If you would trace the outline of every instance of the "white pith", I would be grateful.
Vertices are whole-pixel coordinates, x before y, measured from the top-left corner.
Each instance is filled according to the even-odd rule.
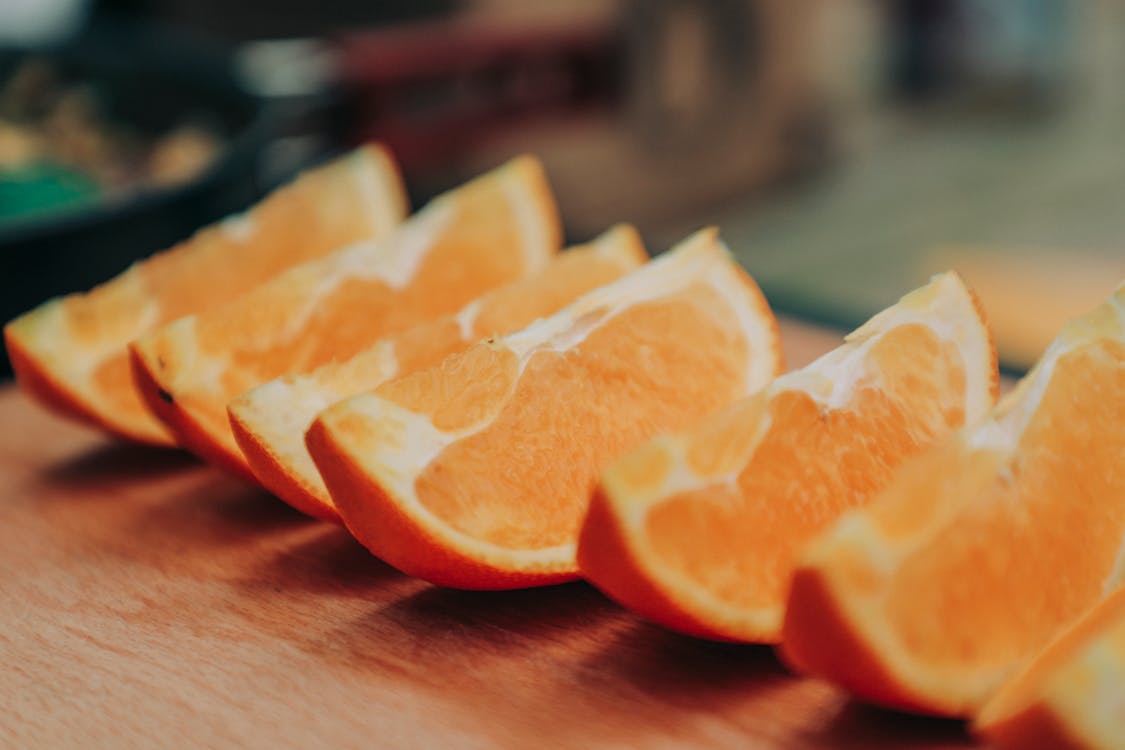
[[[1119,746],[1125,726],[1125,693],[1120,689],[1125,666],[1120,648],[1125,624],[1120,617],[1082,647],[1048,679],[1044,693],[1044,704],[1052,710],[1056,718],[1068,728],[1074,737],[1088,739],[1091,747],[1110,748]]]
[[[59,299],[43,305],[13,323],[13,332],[42,364],[47,372],[64,375],[60,379],[104,420],[127,434],[136,434],[138,426],[133,415],[129,421],[119,420],[113,407],[107,402],[94,377],[99,367],[124,352],[120,338],[99,337],[88,346],[74,347],[73,319],[63,300]],[[126,340],[133,338],[154,326],[160,318],[159,305],[147,296],[142,275],[135,265],[100,292],[128,299],[137,312],[128,322],[131,333],[124,334]],[[143,415],[152,437],[157,439],[168,434],[153,416]]]
[[[453,316],[453,319],[458,328],[459,336],[462,341],[469,341],[474,338],[475,324],[484,305],[488,298],[488,294],[474,300],[464,307]]]
[[[346,363],[335,363],[318,368],[307,375],[290,375],[242,395],[231,403],[230,408],[250,433],[274,455],[287,457],[286,469],[298,479],[305,489],[327,503],[331,501],[323,480],[306,448],[303,438],[317,414],[340,400],[373,388],[398,374],[393,339],[384,339]],[[512,288],[526,283],[531,277],[525,278],[477,298],[450,317],[457,324],[462,342],[467,345],[478,338],[475,328],[477,318],[488,304]],[[567,252],[591,252],[601,258],[617,262],[627,269],[625,248],[618,233],[608,232],[586,249],[575,249]]]
[[[975,321],[976,315],[972,301],[960,283],[948,276],[943,276],[914,293],[938,291],[933,304],[920,308],[911,307],[917,298],[909,295],[898,304],[884,311],[846,338],[844,344],[799,370],[777,377],[758,393],[747,397],[770,399],[785,391],[798,391],[806,394],[827,411],[848,408],[857,386],[868,373],[867,358],[870,351],[885,335],[903,325],[918,323],[930,327],[941,340],[961,342],[965,368],[988,368],[991,362],[990,347],[986,334]],[[637,490],[622,490],[629,498],[628,518],[635,523],[642,523],[647,510],[645,501],[656,501],[671,494],[698,488],[716,483],[735,481],[744,462],[731,462],[736,467],[722,474],[702,476],[688,466],[686,456],[690,441],[683,434],[658,438],[674,464],[664,485],[651,488],[638,497]],[[976,372],[967,375],[968,388],[965,396],[967,421],[980,418],[987,409],[991,379],[986,373]],[[768,411],[764,409],[758,425],[758,437],[747,446],[747,460],[770,427]]]
[[[397,374],[399,370],[392,341],[384,339],[346,363],[331,363],[304,375],[295,374],[281,377],[248,391],[232,401],[229,408],[245,429],[274,456],[282,458],[286,469],[306,490],[326,502],[330,502],[327,488],[305,445],[304,436],[318,414],[339,401],[367,388],[372,388]],[[361,357],[364,383],[357,383],[355,377],[334,378],[333,374],[343,368],[353,368]]]
[[[544,217],[541,204],[538,199],[528,200],[528,196],[537,194],[536,186],[529,190],[531,162],[520,159],[510,164],[503,169],[501,176],[502,186],[510,205],[515,208],[517,224],[524,256],[524,274],[532,273],[543,268],[559,248],[559,240],[556,230],[554,217]]]
[[[27,315],[28,331],[44,331],[40,338],[26,341],[28,349],[64,391],[72,390],[78,401],[109,426],[140,439],[167,440],[167,430],[149,415],[128,409],[121,413],[116,400],[108,397],[93,379],[94,373],[108,362],[121,356],[127,344],[155,330],[166,317],[160,299],[162,284],[158,277],[153,290],[141,269],[148,262],[142,261],[122,274],[88,293],[96,304],[70,306],[57,301]],[[364,148],[346,161],[350,181],[336,187],[363,196],[371,211],[372,234],[385,235],[386,231],[400,222],[405,209],[404,196],[396,168],[384,150],[377,148]],[[233,245],[249,245],[255,242],[260,227],[254,216],[257,205],[244,212],[231,215],[207,229]],[[99,322],[100,335],[77,344],[66,319],[75,313],[75,308],[97,315],[110,311]],[[172,255],[191,261],[217,258],[224,244],[205,241],[201,244],[172,248]],[[344,176],[337,165],[323,168],[334,182]],[[120,307],[122,298],[131,304]],[[233,251],[243,251],[237,247],[227,247]]]
[[[361,241],[294,270],[306,268],[321,280],[316,297],[329,294],[349,279],[380,280],[395,290],[403,288],[414,278],[423,261],[457,215],[456,202],[446,199],[438,199],[416,214],[385,237],[375,240]]]
[[[746,397],[763,400],[753,438],[748,441],[741,455],[722,473],[702,475],[688,464],[688,452],[692,443],[691,433],[661,436],[649,446],[659,451],[672,463],[662,482],[639,488],[627,482],[612,467],[604,474],[602,482],[615,513],[631,531],[628,536],[637,560],[650,560],[655,554],[648,545],[644,527],[650,510],[667,498],[718,484],[734,484],[771,427],[768,403],[783,391],[805,392],[824,412],[848,408],[859,385],[878,386],[879,373],[868,368],[871,349],[887,334],[905,325],[918,324],[930,328],[940,341],[957,343],[966,372],[965,412],[967,421],[982,419],[991,403],[991,345],[969,292],[954,274],[941,274],[926,285],[904,296],[897,304],[881,312],[845,338],[844,344],[799,370],[777,377],[757,393]],[[687,600],[695,611],[722,618],[732,632],[776,632],[780,627],[780,614],[771,607],[750,611],[723,601],[675,569],[662,565],[649,567],[649,574]]]
[[[71,373],[92,399],[100,400],[91,380],[94,373],[106,360],[120,353],[123,349],[119,341],[99,338],[90,346],[80,348],[72,346],[76,337],[72,330],[72,318],[63,302],[59,301],[42,306],[20,323],[29,326],[33,332],[27,339],[35,342],[35,350],[39,357],[51,363],[50,370]],[[116,279],[111,288],[103,291],[130,300],[130,305],[139,311],[128,323],[134,337],[156,324],[160,316],[159,306],[147,297],[143,277],[135,266]]]
[[[229,215],[220,221],[219,228],[225,239],[238,244],[244,244],[251,240],[256,234],[256,227],[255,222],[249,211]]]
[[[295,266],[248,293],[233,303],[243,310],[252,310],[259,299],[268,304],[283,296],[294,308],[285,315],[283,325],[238,342],[239,349],[244,352],[265,351],[283,342],[293,341],[301,336],[323,302],[349,280],[360,279],[379,280],[396,290],[408,284],[442,232],[455,215],[455,204],[440,199],[380,240],[366,240],[351,244],[326,256]],[[229,365],[225,352],[209,357],[199,345],[194,330],[200,316],[189,316],[158,330],[153,336],[154,343],[163,339],[178,356],[192,365],[177,367],[174,380],[163,384],[172,393],[185,386],[217,393],[223,392],[221,380],[223,372]]]
[[[1001,459],[998,471],[1011,476],[1011,462],[1015,459],[1023,433],[1035,416],[1061,356],[1102,338],[1125,340],[1125,287],[1124,283],[1113,295],[1090,313],[1068,323],[1046,350],[1037,364],[995,408],[985,420],[965,427],[954,436],[969,452],[997,452]],[[913,668],[915,662],[909,650],[883,614],[889,592],[884,586],[875,594],[862,597],[836,597],[835,601],[866,644],[880,644],[875,655],[904,688],[934,703],[945,703],[943,709],[953,714],[965,715],[979,709],[978,683],[970,683],[961,669],[953,673]],[[831,588],[848,590],[849,586],[833,579],[845,576],[830,564],[836,551],[845,549],[857,552],[866,569],[882,580],[887,580],[914,551],[916,545],[905,542],[891,544],[865,513],[859,512],[847,516],[808,551],[805,564],[818,570]],[[1120,549],[1113,570],[1102,586],[1108,591],[1122,574],[1123,561]],[[956,518],[948,518],[944,524],[954,523]]]
[[[772,319],[762,315],[754,295],[731,270],[729,254],[712,233],[702,232],[685,241],[676,249],[616,281],[591,291],[558,313],[538,321],[519,332],[498,339],[486,345],[513,352],[518,359],[520,373],[535,353],[568,350],[581,344],[589,334],[625,310],[646,301],[662,298],[695,283],[709,285],[722,295],[743,324],[752,358],[749,370],[764,383],[773,374],[774,360],[762,353],[772,351],[774,345]],[[531,550],[513,550],[485,542],[453,529],[419,502],[414,484],[418,475],[449,445],[487,427],[495,417],[487,416],[483,422],[452,433],[436,429],[428,415],[416,413],[373,395],[367,394],[346,400],[320,415],[337,448],[347,454],[358,465],[363,466],[415,521],[425,528],[440,529],[441,536],[477,559],[505,568],[517,554],[521,567],[557,564],[561,560],[573,559],[574,544]],[[344,431],[333,429],[338,420],[364,416],[378,436],[371,440],[350,440]]]
[[[685,241],[675,249],[649,261],[645,266],[623,278],[588,293],[556,315],[541,320],[514,334],[504,337],[502,345],[517,354],[520,374],[534,353],[546,351],[567,351],[579,346],[591,333],[631,307],[666,296],[696,283],[708,285],[722,297],[739,321],[741,328],[750,338],[748,345],[747,380],[759,387],[773,375],[773,360],[760,354],[769,350],[773,331],[762,326],[760,309],[746,303],[747,291],[740,280],[721,263],[716,263],[716,253],[729,260],[729,252],[721,242],[705,232],[700,232]]]
[[[181,392],[186,385],[197,391],[201,386],[204,390],[216,392],[223,389],[222,381],[229,364],[225,357],[207,355],[199,344],[197,329],[197,316],[189,316],[164,326],[160,331],[159,335],[175,358],[167,369],[159,367],[158,363],[148,362],[157,374],[156,380],[160,387],[173,394]],[[151,354],[142,345],[142,353]],[[185,360],[190,360],[190,366],[186,366]]]
[[[397,170],[386,153],[380,148],[360,150],[352,164],[352,171],[363,197],[363,204],[368,207],[370,219],[371,231],[381,236],[391,227],[398,225],[407,211]]]

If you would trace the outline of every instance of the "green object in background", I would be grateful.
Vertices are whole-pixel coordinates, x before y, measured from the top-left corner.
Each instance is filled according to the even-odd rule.
[[[91,201],[99,195],[99,188],[95,182],[80,172],[47,162],[40,162],[12,171],[0,172],[0,225],[15,221],[50,213],[59,208],[67,208]]]

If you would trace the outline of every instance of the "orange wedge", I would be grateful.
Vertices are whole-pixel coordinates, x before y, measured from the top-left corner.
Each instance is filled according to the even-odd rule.
[[[936,714],[970,717],[1020,664],[1120,582],[1125,560],[1125,471],[1125,286],[1091,313],[1068,324],[1035,367],[980,425],[966,428],[906,465],[869,508],[849,515],[811,545],[795,573],[784,630],[783,654],[798,669],[827,677],[870,701]]]
[[[847,337],[844,345],[806,367],[778,378],[760,392],[727,406],[682,433],[659,436],[609,467],[604,474],[579,538],[578,559],[583,576],[621,603],[656,622],[683,632],[721,640],[777,642],[795,556],[806,542],[846,510],[863,505],[886,483],[901,462],[968,421],[983,418],[994,403],[998,380],[994,350],[972,294],[954,274],[945,274],[910,294]]]
[[[974,730],[993,746],[1003,750],[1029,748],[1081,748],[1110,750],[1121,748],[1125,735],[1125,587],[1119,589],[1077,621],[1029,664],[1028,668],[1001,689],[985,706],[975,721]]]
[[[483,341],[433,368],[390,381],[372,393],[351,398],[322,412],[306,435],[309,449],[349,530],[377,556],[408,573],[441,585],[478,589],[503,589],[561,582],[577,577],[575,550],[579,526],[600,468],[658,431],[676,428],[763,385],[779,371],[781,357],[775,321],[754,282],[735,264],[712,230],[703,230],[666,255],[617,281],[591,292],[558,313],[511,335]]]
[[[437,365],[446,357],[486,337],[511,332],[555,312],[584,293],[612,281],[640,265],[647,257],[639,235],[632,227],[618,226],[589,245],[570,249],[538,273],[495,290],[471,302],[456,314],[423,324],[383,340],[347,361],[328,363],[305,375],[287,375],[258,387],[234,399],[228,407],[232,430],[253,472],[266,488],[299,510],[318,518],[339,522],[339,515],[303,441],[305,433],[319,412],[346,397],[368,391],[398,375]]]
[[[523,156],[436,199],[390,235],[378,241],[359,243],[289,270],[226,305],[179,320],[131,344],[136,383],[149,407],[171,429],[179,444],[219,467],[256,481],[231,431],[226,404],[245,391],[287,373],[304,373],[333,360],[346,360],[388,335],[454,311],[482,293],[542,269],[559,249],[560,229],[553,197],[539,161]]]
[[[118,436],[150,444],[172,445],[171,435],[146,409],[132,385],[126,347],[130,341],[172,320],[220,304],[292,266],[316,258],[347,243],[382,236],[401,221],[407,209],[402,183],[390,155],[379,146],[367,146],[344,158],[307,173],[273,193],[245,214],[234,216],[201,231],[176,247],[136,264],[112,280],[88,292],[51,300],[6,325],[4,332],[9,355],[20,385],[45,405],[66,416],[98,425]]]

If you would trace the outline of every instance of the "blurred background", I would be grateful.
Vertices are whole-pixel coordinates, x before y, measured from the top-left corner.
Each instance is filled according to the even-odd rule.
[[[521,151],[540,155],[557,190],[570,240],[587,239],[618,220],[636,223],[653,250],[663,250],[693,229],[713,222],[779,311],[840,327],[854,326],[939,270],[956,267],[976,286],[995,326],[1004,362],[1015,371],[1033,361],[1064,319],[1091,306],[1125,276],[1125,0],[559,0],[531,3],[514,0],[245,0],[0,0],[0,316],[7,320],[51,295],[86,288],[249,202],[300,169],[371,138],[387,142],[400,160],[415,204]]]

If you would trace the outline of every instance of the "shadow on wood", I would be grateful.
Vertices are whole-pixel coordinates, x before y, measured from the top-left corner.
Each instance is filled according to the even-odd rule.
[[[311,525],[313,521],[265,491],[236,479],[210,471],[185,490],[171,494],[158,503],[149,504],[147,510],[135,516],[133,530],[139,535],[163,537],[177,546],[211,547],[253,543],[265,535]]]
[[[505,663],[523,664],[528,655],[545,657],[553,640],[573,651],[576,642],[599,630],[601,621],[616,608],[589,586],[577,583],[547,588],[499,592],[471,592],[432,587],[424,582],[402,576],[401,597],[382,601],[355,620],[338,629],[333,636],[342,644],[348,644],[356,663],[362,663],[365,652],[386,650],[389,641],[417,654],[418,660],[430,663],[429,673],[443,681],[460,677],[472,681],[504,668]]]
[[[279,588],[302,595],[308,594],[358,597],[368,599],[375,598],[388,584],[405,580],[406,576],[375,557],[344,529],[333,525],[311,522],[313,529],[310,536],[301,536],[295,543],[287,545],[274,555],[252,569],[253,577],[246,580],[243,585],[252,589],[264,587]]]
[[[676,635],[637,620],[585,583],[511,592],[470,592],[436,588],[417,582],[412,592],[404,577],[405,596],[379,603],[359,618],[306,645],[354,669],[389,671],[447,705],[450,713],[480,721],[480,730],[501,746],[545,742],[553,747],[582,747],[605,742],[631,743],[647,736],[699,741],[716,725],[733,740],[754,737],[762,709],[784,699],[783,693],[802,682],[789,676],[768,648],[712,643]]]
[[[852,750],[865,750],[869,748],[893,748],[906,747],[928,750],[975,746],[963,722],[902,713],[878,708],[849,699],[844,701],[842,706],[821,731],[811,732],[808,736],[811,742],[822,746]]]
[[[98,443],[88,450],[46,468],[42,473],[42,480],[57,486],[80,490],[92,487],[109,488],[121,485],[146,482],[167,475],[200,468],[201,463],[192,454],[175,449],[144,446],[119,442]]]
[[[715,642],[679,635],[643,621],[637,621],[621,632],[599,652],[590,656],[584,666],[589,672],[633,687],[640,691],[680,704],[714,706],[716,699],[744,700],[756,692],[790,682],[792,678],[769,647]]]

